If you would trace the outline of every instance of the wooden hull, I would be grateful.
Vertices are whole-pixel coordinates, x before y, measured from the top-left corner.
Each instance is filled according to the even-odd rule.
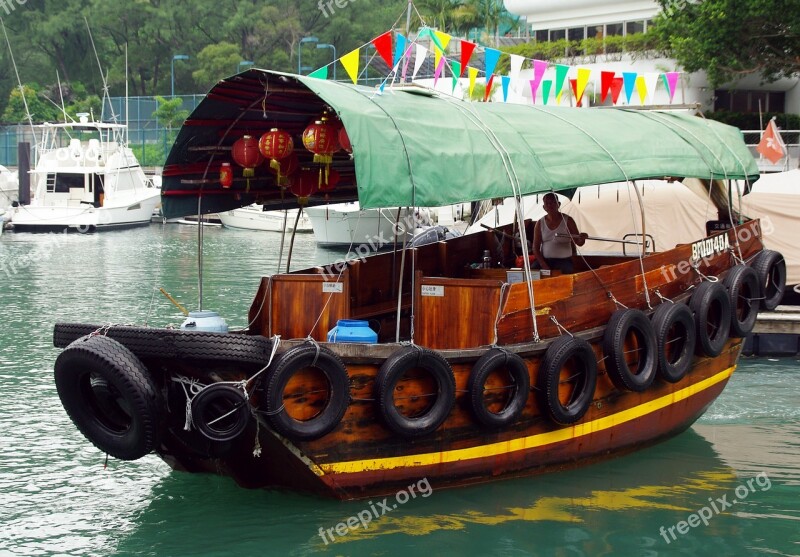
[[[417,249],[414,274],[409,273],[407,288],[413,292],[413,316],[401,312],[400,335],[413,322],[417,343],[433,349],[451,367],[455,389],[454,402],[439,426],[424,435],[403,436],[387,425],[379,387],[389,359],[406,345],[385,341],[396,329],[381,333],[383,342],[374,345],[324,343],[324,334],[338,319],[371,316],[383,324],[391,306],[363,290],[368,281],[377,284],[390,265],[371,266],[372,257],[332,275],[319,268],[316,272],[276,276],[264,280],[250,312],[251,334],[302,339],[279,342],[271,367],[227,361],[205,362],[201,356],[166,354],[141,357],[159,389],[167,393],[162,436],[155,451],[176,470],[227,474],[242,486],[300,490],[346,499],[389,494],[426,478],[433,490],[574,467],[644,447],[686,430],[709,406],[727,385],[743,346],[740,338],[727,339],[716,356],[694,355],[687,376],[673,383],[659,377],[642,392],[621,388],[610,372],[605,330],[613,314],[625,306],[651,312],[664,296],[679,304],[690,297],[704,275],[724,278],[735,263],[732,252],[749,260],[762,249],[758,222],[746,223],[736,232],[725,233],[738,252],[733,252],[718,238],[720,249],[697,261],[696,270],[686,271],[681,261],[692,260],[694,245],[631,260],[606,260],[608,265],[584,272],[540,281],[535,284],[535,328],[525,284],[507,284],[491,278],[471,278],[431,272],[476,239],[458,238],[456,243]],[[586,411],[571,425],[555,420],[542,401],[542,377],[551,348],[567,333],[588,342],[597,365],[597,375]],[[231,440],[217,443],[186,429],[185,392],[175,381],[176,375],[204,383],[253,379],[248,384],[253,412],[243,432]],[[328,383],[312,373],[317,363],[301,364],[279,395],[279,408],[269,411],[272,384],[293,348],[314,345],[340,359],[346,369],[350,400],[330,431],[309,438],[279,433],[273,417],[286,413],[301,423],[331,405],[324,392]],[[477,420],[470,382],[477,361],[497,344],[521,359],[531,384],[518,417],[503,427],[488,427]],[[424,406],[426,396],[443,396],[424,379],[403,376],[396,387],[407,410]],[[425,287],[441,287],[436,296],[423,296]],[[444,250],[450,250],[450,258],[435,258]],[[326,287],[326,283],[341,283],[341,288]],[[453,319],[468,313],[473,319]]]

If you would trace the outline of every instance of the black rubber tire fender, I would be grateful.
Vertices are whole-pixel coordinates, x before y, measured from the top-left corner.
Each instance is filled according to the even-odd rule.
[[[350,403],[350,381],[345,365],[338,356],[326,348],[311,344],[303,344],[292,348],[280,355],[267,372],[266,386],[262,405],[273,428],[279,433],[292,440],[311,440],[323,437],[335,429],[341,421]],[[298,420],[289,415],[284,408],[284,391],[291,377],[300,369],[313,368],[319,370],[327,379],[330,389],[330,393],[324,407],[313,418],[304,421]]]
[[[54,327],[53,344],[57,347],[65,347],[76,340],[96,331],[121,343],[140,358],[190,358],[219,361],[232,361],[264,365],[268,361],[272,346],[271,340],[263,336],[255,335],[193,331],[159,328],[124,326],[117,325],[109,326],[79,323],[57,323]]]
[[[646,315],[641,310],[630,308],[617,310],[611,317],[604,333],[603,344],[603,351],[605,358],[605,367],[611,380],[617,388],[637,392],[642,392],[652,385],[657,373],[657,345],[656,336],[652,325]],[[625,347],[625,341],[630,333],[635,335],[640,353],[637,373],[633,371],[626,360]],[[640,355],[643,350],[645,355]]]
[[[540,364],[537,378],[539,403],[554,422],[563,425],[573,424],[582,418],[589,408],[593,398],[597,379],[597,361],[591,346],[588,342],[580,338],[564,335],[553,341],[546,351]],[[579,377],[579,383],[574,389],[572,399],[566,405],[561,402],[559,396],[559,387],[562,369],[571,360],[575,361],[577,372],[572,377]]]
[[[222,442],[233,440],[245,430],[250,420],[250,406],[247,398],[242,390],[231,384],[221,383],[214,383],[203,388],[198,394],[194,396],[191,403],[192,423],[200,433],[211,441]]]
[[[692,364],[696,343],[696,327],[693,313],[686,304],[665,302],[657,307],[651,319],[657,342],[658,375],[665,381],[671,383],[677,383],[687,374]],[[670,331],[675,331],[675,338],[670,338]],[[667,345],[676,342],[681,343],[676,347]]]
[[[787,273],[785,260],[782,254],[776,251],[764,249],[760,252],[752,262],[752,268],[757,273],[761,290],[761,308],[770,311],[775,309],[780,303],[785,290]]]
[[[690,300],[690,307],[694,314],[696,327],[697,341],[695,350],[697,355],[705,355],[711,357],[716,357],[721,353],[729,337],[731,315],[730,298],[724,286],[718,282],[705,281],[698,285]]]
[[[530,378],[527,365],[520,356],[498,348],[494,348],[485,353],[475,364],[470,373],[468,381],[469,400],[472,411],[477,421],[488,427],[502,427],[512,424],[518,420],[525,408],[530,390]],[[507,371],[513,383],[513,390],[505,406],[501,411],[496,413],[491,411],[487,408],[484,393],[485,384],[488,378],[494,371],[503,369]]]
[[[729,272],[723,282],[728,291],[731,305],[730,337],[742,338],[751,332],[755,324],[760,304],[761,288],[758,276],[755,270],[745,265],[740,264],[733,267]]]
[[[113,339],[97,335],[76,341],[68,346],[56,359],[54,373],[57,392],[66,411],[76,426],[97,448],[111,456],[123,460],[135,460],[148,454],[159,445],[163,426],[162,413],[164,406],[163,397],[144,365],[131,351]]]
[[[398,350],[387,358],[379,370],[375,383],[375,397],[378,402],[378,410],[386,426],[395,433],[402,436],[412,438],[428,435],[438,429],[445,421],[451,412],[455,402],[455,380],[451,367],[445,358],[434,351],[415,346],[407,346]],[[422,415],[415,417],[404,416],[397,407],[394,400],[394,392],[400,379],[409,371],[415,368],[423,369],[431,374],[437,385],[437,399]]]

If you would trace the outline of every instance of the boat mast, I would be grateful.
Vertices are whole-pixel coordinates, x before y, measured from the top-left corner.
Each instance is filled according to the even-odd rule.
[[[10,43],[3,20],[0,17],[0,25],[2,25],[3,32],[7,44],[8,50],[14,69],[20,93],[25,109],[26,115],[28,119],[31,130],[34,145],[38,145],[36,137],[35,129],[33,125],[30,111],[28,106],[23,84],[21,82],[17,66],[13,54]]]

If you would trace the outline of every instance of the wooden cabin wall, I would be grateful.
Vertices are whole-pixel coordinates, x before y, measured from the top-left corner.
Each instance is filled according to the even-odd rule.
[[[349,269],[345,269],[341,277],[318,274],[289,274],[275,275],[269,279],[269,289],[267,293],[267,307],[261,311],[268,316],[269,327],[267,332],[261,332],[267,336],[278,334],[286,339],[311,337],[319,341],[325,341],[329,330],[336,326],[338,320],[350,318],[350,298]],[[341,291],[324,291],[325,283],[341,283]]]
[[[417,282],[415,293],[414,321],[415,343],[428,348],[437,349],[456,349],[488,345],[495,342],[495,325],[501,300],[503,282],[496,280],[466,279],[431,277],[425,277],[420,273]]]

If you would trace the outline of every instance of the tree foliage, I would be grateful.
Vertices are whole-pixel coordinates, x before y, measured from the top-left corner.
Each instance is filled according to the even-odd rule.
[[[664,12],[655,19],[655,28],[662,40],[669,44],[676,59],[689,72],[705,70],[712,84],[720,85],[750,74],[756,74],[769,81],[800,72],[800,11],[796,0],[712,0],[676,2],[672,0],[659,0]]]
[[[42,87],[32,87],[36,120],[61,120],[61,94],[68,111],[91,111],[98,115],[105,89],[112,96],[169,94],[173,74],[176,93],[203,92],[219,80],[233,74],[243,61],[253,61],[256,67],[296,72],[299,40],[309,35],[318,38],[318,44],[334,45],[339,56],[359,47],[388,29],[405,27],[407,0],[363,0],[343,2],[307,0],[65,0],[27,0],[4,18],[22,83],[40,82]],[[419,0],[417,4],[429,23],[466,36],[472,28],[485,29],[494,36],[503,19],[500,0]],[[10,94],[18,87],[8,51],[0,49],[0,113],[6,114],[6,104],[11,103],[5,122],[18,121],[21,99]],[[332,49],[318,48],[313,43],[304,45],[302,63],[317,68],[332,61]],[[176,54],[189,56],[188,60],[172,61]],[[62,84],[62,92],[58,92],[56,73]],[[321,4],[333,7],[323,10]],[[415,15],[414,26],[420,23]]]

